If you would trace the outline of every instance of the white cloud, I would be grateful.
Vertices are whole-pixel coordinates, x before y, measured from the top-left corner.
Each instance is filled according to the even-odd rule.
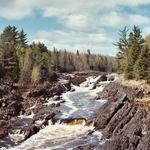
[[[150,18],[148,17],[137,14],[130,14],[132,15],[128,15],[129,19],[129,23],[128,24],[131,22],[132,25],[141,25],[150,24]],[[128,18],[127,17],[127,19],[128,19]]]
[[[64,17],[62,17],[61,22],[67,27],[71,29],[78,30],[82,30],[82,31],[86,30],[90,27],[91,23],[90,25],[90,18],[89,20],[88,16],[84,15],[74,14],[75,15],[71,15]]]
[[[77,1],[69,0],[31,0],[27,2],[26,0],[0,0],[1,5],[0,6],[1,11],[0,15],[1,17],[13,20],[16,19],[20,19],[34,15],[34,13],[39,9],[44,18],[45,17],[55,17],[61,24],[67,28],[77,30],[84,31],[98,28],[99,26],[106,27],[104,26],[113,27],[120,27],[121,25],[130,24],[136,24],[140,25],[147,24],[150,22],[148,17],[137,14],[124,14],[116,9],[121,7],[122,6],[129,6],[134,7],[142,5],[150,4],[150,0],[125,0],[127,1],[121,0],[75,0]],[[117,11],[114,12],[114,10],[117,10]]]
[[[34,10],[33,7],[34,6],[32,2],[32,0],[27,2],[28,1],[22,0],[6,0],[6,2],[1,4],[0,6],[0,10],[1,10],[0,16],[9,20],[14,20],[21,19],[25,17],[30,16],[32,15]],[[0,0],[0,4],[1,2],[3,0]]]
[[[145,28],[143,28],[142,32],[143,30],[143,35],[146,36],[150,35],[150,27],[146,26]]]
[[[36,42],[41,41],[44,43],[51,49],[54,47],[58,48],[59,49],[67,49],[74,51],[78,49],[79,50],[86,51],[87,49],[91,49],[93,52],[98,53],[108,54],[107,52],[111,50],[114,50],[114,48],[112,44],[109,45],[108,43],[111,43],[112,39],[110,36],[103,33],[89,33],[77,32],[59,31],[54,31],[50,32],[44,31],[38,31],[37,33],[34,41]]]
[[[100,15],[99,21],[100,23],[101,21],[100,26],[107,27],[105,26],[110,27],[119,28],[126,25],[145,25],[150,24],[150,18],[148,17],[137,14],[123,14],[116,12],[110,12],[109,14],[105,14],[101,16]]]
[[[62,25],[62,29],[65,31],[58,31],[60,30],[49,32],[45,31],[41,31],[36,34],[35,41],[40,40],[44,42],[51,47],[55,46],[59,48],[80,49],[86,49],[88,48],[96,50],[94,51],[99,51],[99,49],[103,50],[103,53],[106,53],[111,50],[112,51],[115,49],[112,46],[112,37],[104,32],[102,32],[106,27],[110,28],[111,32],[113,32],[112,28],[120,28],[126,25],[137,25],[148,26],[150,23],[150,18],[146,15],[144,16],[138,12],[134,11],[132,14],[126,11],[119,9],[123,6],[133,7],[135,8],[144,5],[150,4],[150,0],[28,0],[30,1],[24,0],[0,0],[0,9],[1,11],[0,16],[9,20],[16,20],[22,19],[26,17],[30,17],[35,14],[38,10],[42,16],[47,18],[54,17],[58,23]],[[144,29],[144,34],[150,31],[148,27]]]
[[[104,33],[86,33],[82,32],[68,31],[61,31],[58,30],[54,31],[50,31],[52,32],[44,31],[38,31],[36,35],[39,39],[39,37],[45,39],[50,39],[52,41],[59,41],[61,43],[68,43],[66,42],[73,43],[91,43],[91,42],[95,43],[99,42],[97,43],[102,43],[107,41],[108,42],[112,41],[112,38],[108,35]]]
[[[77,1],[69,0],[32,0],[28,1],[24,0],[0,0],[1,6],[0,4],[1,11],[0,16],[9,19],[18,19],[23,18],[32,14],[36,10],[42,10],[42,12],[43,16],[48,17],[61,17],[68,16],[74,14],[84,14],[82,13],[91,14],[95,15],[94,14],[100,11],[108,11],[108,13],[112,10],[114,10],[119,7],[122,6],[136,6],[150,4],[150,0],[125,0],[127,1],[121,0],[75,0]]]

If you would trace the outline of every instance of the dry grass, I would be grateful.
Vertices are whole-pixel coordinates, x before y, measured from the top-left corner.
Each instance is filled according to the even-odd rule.
[[[122,85],[131,87],[140,89],[141,90],[144,92],[144,97],[140,99],[136,99],[136,104],[140,106],[141,107],[143,107],[147,109],[150,109],[150,85],[145,82],[147,81],[142,80],[138,81],[134,80],[126,80],[122,77],[124,76],[120,76],[117,80],[118,83]]]
[[[144,97],[141,99],[136,99],[136,103],[137,105],[146,109],[150,109],[150,97]]]
[[[145,94],[149,92],[150,92],[150,85],[145,82],[147,81],[143,80],[138,80],[140,81],[132,80],[127,80],[122,77],[124,76],[119,76],[119,79],[118,77],[117,82],[121,84],[122,85],[131,87],[136,88],[137,88],[144,91],[145,93]]]

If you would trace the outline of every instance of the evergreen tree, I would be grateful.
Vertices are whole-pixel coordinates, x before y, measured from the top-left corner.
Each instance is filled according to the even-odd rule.
[[[125,76],[128,78],[134,78],[135,76],[135,71],[136,65],[135,67],[136,62],[138,59],[141,52],[142,47],[144,42],[144,39],[142,37],[140,28],[136,26],[134,26],[133,29],[134,30],[130,33],[129,38],[129,55],[126,68],[124,69],[126,69]]]
[[[119,41],[115,44],[113,45],[117,46],[117,47],[119,50],[118,54],[117,52],[117,57],[119,70],[120,72],[124,72],[125,71],[125,67],[127,63],[128,59],[128,54],[129,46],[128,39],[127,35],[128,31],[127,27],[125,25],[124,29],[119,31]]]
[[[135,77],[135,75],[136,65],[135,67],[136,62],[138,59],[141,52],[142,47],[144,42],[144,39],[142,37],[140,28],[136,26],[134,26],[132,32],[131,31],[128,37],[127,35],[127,31],[128,31],[126,27],[122,30],[120,31],[119,36],[120,36],[119,41],[116,45],[118,46],[119,50],[118,54],[117,55],[118,61],[118,65],[120,69],[125,75],[125,76],[127,79],[131,79]]]
[[[79,50],[77,50],[76,53],[77,56],[81,55],[79,54]]]
[[[1,48],[0,48],[3,52],[3,60],[4,72],[4,76],[12,82],[15,81],[15,83],[18,79],[19,65],[17,55],[16,49],[17,51],[18,37],[18,32],[16,27],[14,26],[8,26],[4,29],[3,34],[2,32],[0,39],[1,37]]]
[[[22,29],[18,34],[18,40],[19,48],[25,48],[29,45],[27,45],[28,41],[27,43],[27,36],[26,38],[27,34],[23,32],[25,31]]]
[[[147,45],[143,47],[140,55],[138,61],[137,59],[136,68],[136,78],[137,80],[142,79],[147,79],[147,78],[149,75],[150,63],[149,65],[150,59],[150,50]]]

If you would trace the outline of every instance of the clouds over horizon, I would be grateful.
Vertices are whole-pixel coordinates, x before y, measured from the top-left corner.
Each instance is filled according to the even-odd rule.
[[[97,33],[86,33],[78,31],[61,31],[57,30],[49,32],[47,31],[41,30],[36,33],[36,37],[38,37],[32,41],[39,42],[45,42],[45,43],[52,51],[53,47],[59,48],[64,47],[62,48],[67,49],[74,52],[78,49],[78,50],[82,50],[82,52],[86,52],[87,49],[96,50],[93,52],[98,53],[103,53],[107,50],[108,46],[109,48],[111,47],[112,49],[112,43],[111,42],[113,41],[112,37],[111,37],[105,33],[101,32]],[[113,54],[114,56],[114,52],[112,52]],[[111,44],[107,44],[109,43],[111,43]],[[107,40],[107,43],[106,42]]]
[[[114,35],[114,31],[115,31],[126,25],[137,25],[142,26],[145,36],[149,30],[150,31],[149,27],[150,23],[150,17],[146,14],[141,13],[142,7],[150,4],[150,0],[114,0],[78,0],[74,1],[70,0],[32,0],[28,1],[22,0],[0,0],[1,5],[0,6],[1,12],[0,17],[9,20],[23,20],[31,17],[40,18],[38,17],[45,18],[51,22],[51,18],[56,18],[56,24],[60,24],[63,28],[55,30],[50,29],[48,30],[38,29],[32,39],[36,41],[42,40],[42,42],[46,43],[50,48],[53,46],[58,46],[58,48],[81,49],[85,49],[84,50],[89,48],[93,49],[93,52],[101,52],[105,54],[111,53],[110,54],[114,55],[116,51],[112,44],[115,40]],[[33,26],[30,28],[34,28],[34,24]]]

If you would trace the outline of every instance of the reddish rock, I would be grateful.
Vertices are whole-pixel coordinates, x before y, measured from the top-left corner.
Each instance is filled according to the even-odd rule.
[[[58,80],[58,76],[57,73],[53,72],[49,77],[49,82],[56,82]]]
[[[82,82],[86,81],[86,77],[80,76],[75,76],[71,79],[71,83],[74,85],[75,85],[79,86]]]
[[[103,93],[101,93],[100,97],[106,99],[108,99],[108,102],[102,107],[98,110],[97,114],[97,118],[95,122],[97,129],[101,129],[101,130],[103,134],[103,139],[111,139],[106,141],[104,144],[99,146],[99,149],[104,150],[122,150],[126,149],[133,150],[139,149],[137,150],[148,150],[149,148],[149,144],[146,144],[145,141],[150,141],[150,136],[149,128],[150,122],[148,122],[149,114],[150,114],[149,110],[145,110],[144,108],[140,108],[139,106],[135,105],[135,103],[134,99],[138,97],[143,97],[143,92],[129,87],[125,87],[115,83],[112,83],[104,89]]]
[[[36,126],[33,124],[34,125],[30,125],[24,128],[22,131],[25,135],[23,136],[25,136],[24,139],[25,140],[29,138],[33,135],[37,133],[38,131],[39,133],[40,127]]]
[[[8,131],[7,122],[4,120],[0,120],[0,138],[3,138],[7,136],[8,135]]]

